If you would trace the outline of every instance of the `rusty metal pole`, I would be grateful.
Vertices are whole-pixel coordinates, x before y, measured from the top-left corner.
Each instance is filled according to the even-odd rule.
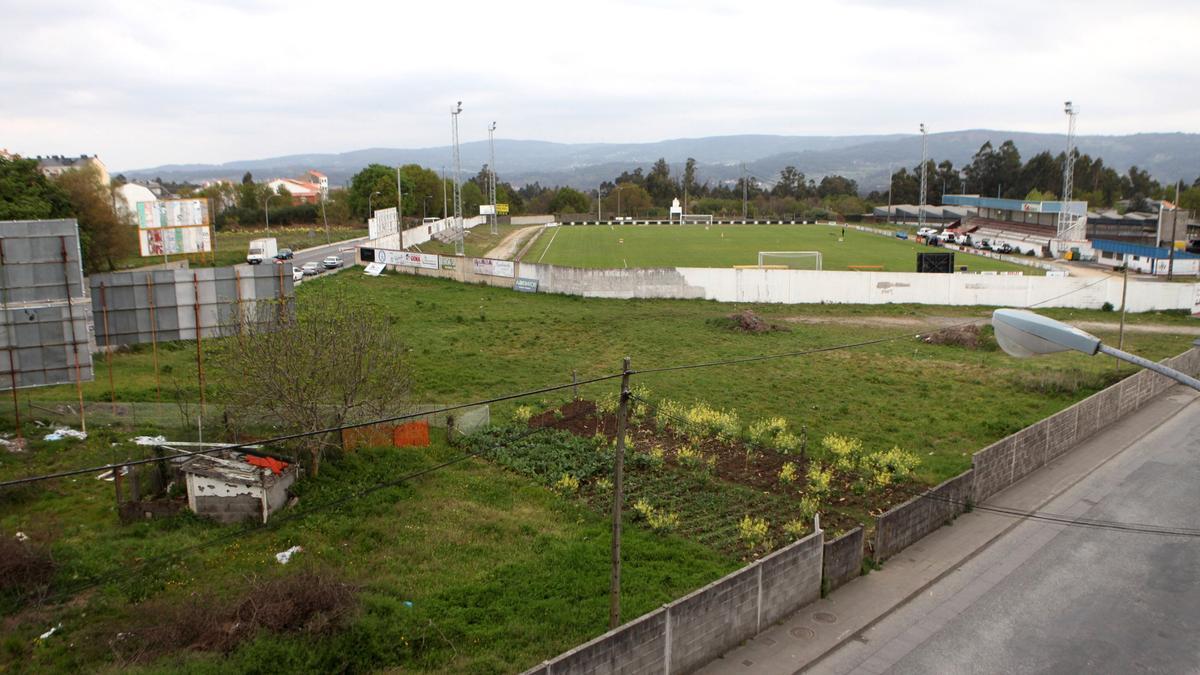
[[[115,398],[115,387],[112,362],[112,343],[109,330],[108,311],[106,299],[106,286],[102,281],[100,284],[100,294],[106,352],[106,360],[110,383],[110,400],[112,413],[115,417],[117,413]]]
[[[147,294],[150,313],[150,324],[152,343],[153,365],[154,366],[156,389],[156,403],[161,405],[161,395],[160,372],[158,353],[156,307],[154,297],[154,286],[152,278],[152,273],[147,273],[146,278]]]
[[[68,257],[65,242],[65,236],[59,235],[61,258],[64,275],[64,286],[66,293],[66,301],[68,310],[70,330],[70,338],[74,359],[75,381],[79,406],[80,422],[80,431],[86,433],[86,419],[83,396],[81,376],[81,370],[78,345],[75,330],[75,320],[70,293],[70,279],[68,263]],[[82,294],[82,275],[81,277],[81,296]]]
[[[612,518],[611,568],[610,589],[610,606],[609,629],[616,628],[620,622],[621,535],[621,525],[623,494],[623,468],[625,448],[625,440],[630,392],[629,387],[631,358],[625,356],[623,364],[623,376],[621,382],[620,402],[617,415],[617,434],[615,449]]]
[[[4,329],[5,333],[10,377],[10,389],[12,394],[15,423],[15,430],[18,441],[23,441],[23,435],[15,371],[15,363],[13,355],[13,343],[11,327],[11,317],[8,307],[9,288],[5,252],[3,239],[0,239],[0,269],[3,273],[3,287],[2,306],[4,314]]]
[[[236,328],[239,336],[243,333],[244,314],[241,287],[241,280],[240,273],[235,265],[234,267],[236,308],[234,320],[237,322]]]

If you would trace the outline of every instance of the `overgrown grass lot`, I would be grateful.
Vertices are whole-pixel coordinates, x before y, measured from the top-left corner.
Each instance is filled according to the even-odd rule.
[[[501,242],[507,235],[530,226],[522,225],[501,224],[497,226],[498,234],[491,234],[489,225],[485,223],[466,230],[464,234],[464,252],[467,257],[482,257]],[[446,243],[433,239],[417,247],[421,252],[445,255],[455,255],[455,245],[451,243]]]
[[[88,474],[0,491],[0,669],[16,672],[58,670],[169,672],[395,670],[416,672],[495,673],[519,671],[603,632],[607,626],[611,484],[618,378],[579,387],[494,404],[491,429],[449,444],[439,431],[427,449],[364,449],[326,460],[318,477],[303,478],[293,489],[300,500],[261,530],[217,525],[188,514],[128,525],[117,525],[112,484]],[[390,316],[416,401],[463,402],[587,379],[620,372],[622,356],[631,356],[634,375],[627,449],[622,619],[632,619],[810,531],[813,511],[836,533],[969,466],[970,453],[1127,375],[1108,360],[1069,353],[1020,361],[998,351],[989,330],[960,325],[991,314],[987,308],[737,305],[702,301],[604,300],[537,294],[395,274],[370,279],[353,269],[300,286],[298,295],[346,291],[358,310]],[[90,424],[88,440],[43,441],[44,429],[26,416],[27,451],[0,451],[0,480],[146,456],[147,450],[128,441],[136,433],[165,433],[172,439],[195,440],[188,430]],[[1148,322],[1183,329],[1192,319],[1170,313],[1130,315],[1125,348],[1156,360],[1186,350],[1193,336],[1135,331]],[[118,402],[156,401],[152,352],[147,346],[112,356]],[[176,343],[159,349],[165,396],[197,400],[195,343]],[[887,342],[784,358],[653,373],[635,371],[817,349],[881,339]],[[75,399],[73,386],[20,391],[21,408],[38,418],[42,406]],[[1116,325],[1115,313],[1045,309],[1054,318]],[[96,381],[83,387],[87,401],[108,402],[107,364],[99,358]],[[292,546],[304,547],[286,566],[273,556]],[[957,327],[928,340],[915,335],[945,324]],[[219,359],[220,340],[205,341],[206,360]],[[476,455],[404,481],[401,477],[472,454]]]
[[[264,228],[241,228],[216,232],[215,249],[214,253],[175,255],[167,257],[172,261],[187,259],[191,266],[226,266],[245,263],[250,240],[270,236],[277,238],[278,247],[299,250],[322,245],[327,241],[325,228],[321,226],[288,226],[271,228],[269,235]],[[335,242],[366,236],[368,232],[365,226],[337,226],[331,225],[328,234],[329,241]],[[120,269],[162,263],[163,256],[142,257],[135,255],[117,262]]]
[[[847,229],[843,241],[841,227],[821,224],[805,225],[710,225],[690,224],[682,226],[650,225],[609,225],[563,226],[546,231],[525,257],[525,261],[586,268],[726,267],[757,264],[759,251],[821,251],[824,270],[847,270],[855,266],[876,266],[890,272],[916,272],[916,253],[942,251],[915,242]],[[955,266],[967,266],[968,271],[1018,271],[1028,275],[1045,274],[1040,268],[1018,265],[964,252],[955,252]]]

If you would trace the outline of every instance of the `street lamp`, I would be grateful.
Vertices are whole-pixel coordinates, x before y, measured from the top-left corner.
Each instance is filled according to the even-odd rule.
[[[264,201],[264,212],[266,227],[266,231],[269,236],[269,203],[271,199],[280,196],[276,194],[269,194]]]
[[[1155,362],[1103,344],[1099,338],[1069,325],[1025,310],[999,309],[993,313],[992,323],[997,341],[1002,349],[1011,356],[1022,357],[1072,350],[1091,355],[1103,353],[1158,373],[1200,391],[1200,380]]]
[[[422,223],[426,222],[427,214],[427,208],[429,200],[432,199],[432,195],[428,195],[424,197],[422,204]]]
[[[373,196],[383,194],[379,191],[375,191],[368,195],[368,213],[367,215],[368,223],[372,215],[372,208],[371,204]]]

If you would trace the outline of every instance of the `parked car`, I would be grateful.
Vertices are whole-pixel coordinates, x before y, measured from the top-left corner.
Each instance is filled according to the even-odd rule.
[[[304,275],[304,270],[300,267],[293,267],[293,271],[292,273],[294,281],[299,281],[303,279]]]
[[[329,256],[324,258],[321,264],[326,269],[335,269],[341,267],[343,263],[341,258],[337,256]]]
[[[290,260],[294,258],[294,254],[292,250],[287,248],[282,248],[276,253],[274,257],[277,261],[281,261]]]
[[[908,233],[905,231],[900,230],[902,231],[895,231],[895,236],[900,239],[908,239]]]
[[[302,276],[314,276],[320,274],[322,270],[320,264],[316,262],[307,262],[302,267]]]
[[[939,233],[936,228],[928,227],[922,227],[917,230],[917,236],[930,237],[935,236]]]
[[[993,249],[998,252],[1004,254],[1008,254],[1013,252],[1015,248],[1008,243],[1003,243]]]
[[[988,240],[984,239],[979,242],[976,247],[979,250],[991,251],[992,247]]]
[[[944,232],[940,235],[943,241],[947,243],[959,243],[958,237],[954,233],[946,231],[948,232]]]

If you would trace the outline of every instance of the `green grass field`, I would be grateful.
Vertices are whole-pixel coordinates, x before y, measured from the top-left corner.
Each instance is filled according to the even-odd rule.
[[[564,226],[547,231],[525,257],[525,261],[586,268],[705,267],[727,267],[757,264],[758,251],[821,251],[824,270],[846,270],[855,265],[881,266],[884,271],[915,272],[916,253],[942,250],[903,240],[847,229],[844,241],[839,242],[841,228],[824,225],[696,225],[674,226],[601,225],[597,226]],[[955,257],[956,266],[966,266],[969,271],[1019,271],[1028,275],[1043,275],[1042,269],[1008,263],[958,251]]]

